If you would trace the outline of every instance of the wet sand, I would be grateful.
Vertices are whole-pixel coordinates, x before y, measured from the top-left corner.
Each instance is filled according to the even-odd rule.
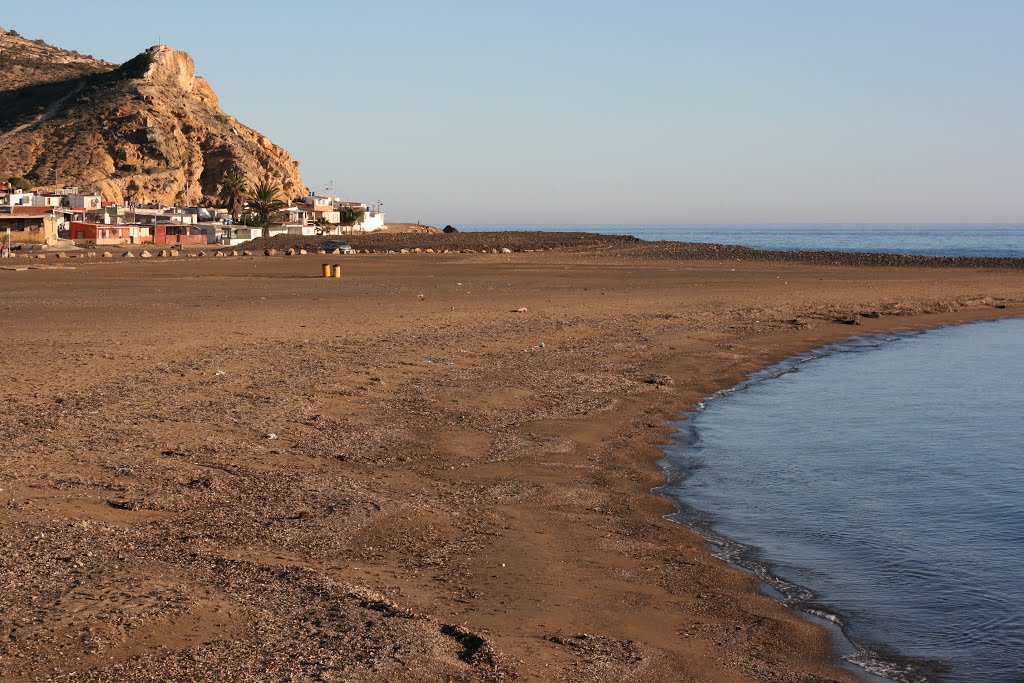
[[[430,254],[130,260],[70,259],[28,271],[0,271],[0,318],[5,340],[0,439],[0,680],[419,680],[854,681],[855,675],[837,668],[826,633],[759,592],[755,579],[712,558],[697,535],[662,518],[673,506],[648,491],[663,480],[657,463],[669,420],[701,398],[782,357],[854,334],[935,326],[1016,314],[1024,304],[1020,270],[855,267],[792,263],[636,258],[556,251],[508,254]],[[318,278],[324,259],[344,264],[342,281]]]

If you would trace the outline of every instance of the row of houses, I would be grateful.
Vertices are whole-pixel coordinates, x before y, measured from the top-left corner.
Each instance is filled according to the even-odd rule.
[[[11,234],[10,243],[53,244],[62,239],[99,245],[136,244],[211,244],[234,245],[268,234],[323,235],[339,235],[377,230],[385,226],[383,212],[378,204],[371,208],[362,203],[344,202],[311,193],[307,196],[288,203],[281,211],[279,221],[265,230],[244,225],[247,215],[243,210],[240,223],[236,225],[227,209],[206,207],[166,207],[158,205],[117,204],[105,201],[101,195],[69,188],[48,192],[28,192],[0,182],[0,235]]]

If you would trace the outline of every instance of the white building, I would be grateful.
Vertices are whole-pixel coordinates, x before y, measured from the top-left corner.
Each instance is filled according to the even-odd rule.
[[[61,206],[62,197],[54,195],[31,194],[31,206],[40,207],[57,207]]]
[[[308,236],[314,236],[317,234],[316,227],[312,225],[286,224],[273,225],[268,228],[268,236],[272,236],[284,234]]]
[[[102,197],[98,195],[74,194],[69,194],[64,197],[66,207],[74,209],[81,209],[94,210],[102,208]]]
[[[236,246],[242,243],[263,236],[263,229],[241,225],[233,225],[211,222],[201,222],[196,226],[205,232],[207,237],[207,243],[228,246]]]
[[[30,192],[26,192],[19,190],[12,190],[8,196],[8,201],[9,205],[14,206],[20,205],[27,206],[31,206],[33,205],[32,201],[35,193]]]
[[[324,197],[311,194],[310,195],[303,197],[299,200],[302,203],[312,207],[325,207],[321,210],[328,210],[334,206],[334,200],[330,197]]]
[[[376,211],[368,209],[365,213],[363,219],[357,224],[360,230],[364,232],[368,232],[383,229],[385,225],[383,211]]]

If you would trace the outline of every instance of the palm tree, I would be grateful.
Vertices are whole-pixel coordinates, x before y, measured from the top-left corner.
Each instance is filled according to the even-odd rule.
[[[332,230],[333,226],[326,218],[322,217],[318,217],[314,222],[315,230],[318,235],[325,235]]]
[[[279,189],[267,180],[263,180],[252,188],[247,200],[252,215],[250,224],[264,229],[264,236],[268,236],[268,227],[279,220],[280,212],[286,205],[281,199]]]
[[[243,174],[237,168],[233,168],[226,173],[222,180],[219,196],[220,200],[227,206],[231,214],[233,222],[237,222],[239,212],[244,204],[248,189],[248,184]]]

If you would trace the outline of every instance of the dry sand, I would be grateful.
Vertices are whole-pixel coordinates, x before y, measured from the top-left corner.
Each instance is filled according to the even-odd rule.
[[[879,268],[736,261],[613,258],[585,253],[331,256],[346,267],[342,281],[318,278],[322,258],[70,260],[28,271],[0,271],[0,320],[5,341],[0,437],[0,681],[289,680],[853,681],[854,675],[836,667],[827,634],[758,592],[755,579],[712,558],[697,535],[662,518],[673,507],[648,491],[663,479],[656,463],[670,420],[697,400],[786,355],[857,333],[924,327],[1014,315],[1024,303],[1020,270]]]

